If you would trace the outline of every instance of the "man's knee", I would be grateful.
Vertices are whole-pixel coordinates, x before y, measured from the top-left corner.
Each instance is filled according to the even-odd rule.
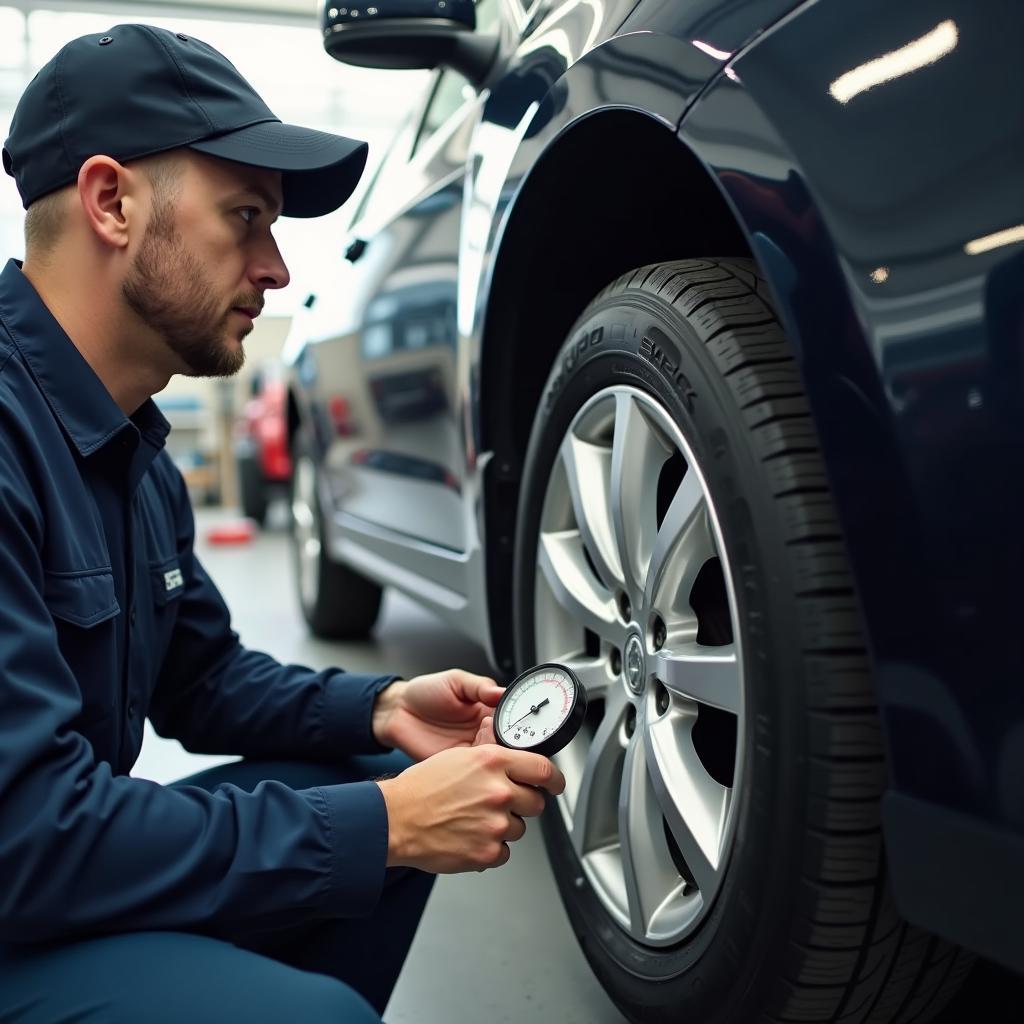
[[[324,1024],[382,1024],[381,1018],[374,1008],[356,991],[334,978],[311,972],[295,971],[302,976],[300,998],[309,1005],[309,1015],[295,1013],[296,1003],[291,1001],[293,1019]],[[276,1024],[287,1018],[275,1014],[258,1020]],[[238,1018],[238,1024],[247,1023],[258,1019],[250,1015]]]
[[[143,1019],[152,1024],[273,1024],[292,1019],[307,1024],[380,1024],[380,1017],[359,993],[331,977],[295,968],[218,940],[181,933],[157,932],[118,935],[39,950],[24,949],[0,959],[0,1021],[12,1014],[25,1024],[50,1024],[54,1020],[74,1019],[91,1024],[134,1024]]]

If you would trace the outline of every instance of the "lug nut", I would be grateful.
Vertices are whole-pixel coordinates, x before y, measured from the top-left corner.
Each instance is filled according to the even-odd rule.
[[[653,645],[655,650],[659,650],[664,647],[667,637],[667,630],[664,622],[659,616],[655,620],[653,630]]]
[[[632,608],[628,596],[624,593],[620,593],[619,598],[619,603],[620,613],[624,621],[628,623],[632,618]]]
[[[670,700],[668,692],[665,686],[660,681],[657,685],[656,698],[656,707],[659,715],[664,715],[670,707]]]
[[[636,709],[631,704],[627,712],[627,717],[625,725],[627,737],[632,737],[635,731],[636,725]]]
[[[610,659],[611,667],[613,674],[617,676],[621,674],[622,668],[622,658],[621,653],[617,648],[613,648],[611,652]]]

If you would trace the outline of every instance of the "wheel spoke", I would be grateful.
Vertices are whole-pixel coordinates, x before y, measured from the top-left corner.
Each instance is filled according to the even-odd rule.
[[[621,646],[625,631],[618,618],[614,600],[610,592],[600,585],[586,564],[581,537],[577,531],[542,533],[538,553],[539,567],[555,599],[578,624],[617,646]]]
[[[562,658],[561,663],[573,671],[580,681],[589,701],[605,697],[612,680],[607,658],[603,657],[588,657],[584,655],[574,657]]]
[[[670,504],[657,535],[645,584],[645,606],[662,608],[663,614],[690,617],[689,596],[700,570],[716,552],[707,520],[707,505],[697,472],[687,471]]]
[[[655,928],[655,921],[664,905],[682,890],[682,880],[673,862],[664,831],[662,809],[647,769],[642,728],[638,727],[630,741],[625,755],[618,811],[620,840],[631,931],[636,939],[643,941]]]
[[[717,884],[717,873],[721,857],[721,845],[731,791],[714,780],[703,766],[692,741],[693,713],[675,712],[650,724],[648,735],[646,764],[659,805],[682,855],[705,899],[709,898]]]
[[[739,714],[742,708],[742,679],[735,644],[712,646],[682,642],[658,652],[655,663],[655,674],[672,694]]]
[[[635,398],[628,394],[618,393],[616,397],[610,488],[611,513],[616,545],[627,591],[635,601],[641,595],[657,533],[656,506],[656,483],[661,467],[670,454],[665,444],[655,432],[642,412]]]
[[[623,723],[628,704],[620,687],[611,687],[609,691],[604,715],[589,748],[580,784],[571,809],[573,817],[572,842],[577,854],[581,859],[589,852],[615,843],[617,821],[613,795],[618,791],[625,752],[621,739]]]
[[[611,451],[607,447],[590,443],[577,437],[570,430],[561,446],[561,455],[571,496],[574,515],[587,549],[604,584],[609,588],[625,582],[619,558],[612,523],[609,497],[611,466]]]

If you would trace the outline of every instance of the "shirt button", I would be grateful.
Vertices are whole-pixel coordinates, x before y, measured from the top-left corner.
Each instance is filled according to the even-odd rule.
[[[130,625],[134,626],[136,619],[136,607],[133,605],[130,611]]]
[[[129,719],[134,718],[136,710],[136,706],[134,702],[129,702],[127,709],[127,714]]]

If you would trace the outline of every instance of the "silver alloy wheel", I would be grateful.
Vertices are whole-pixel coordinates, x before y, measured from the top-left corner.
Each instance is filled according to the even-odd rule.
[[[317,500],[316,485],[316,473],[312,458],[303,454],[296,461],[293,472],[294,476],[291,508],[293,536],[296,548],[299,596],[304,608],[312,609],[316,603],[321,545],[315,511],[315,504]]]
[[[744,721],[743,675],[734,590],[715,509],[689,444],[667,412],[651,397],[634,388],[616,387],[600,391],[577,413],[563,439],[546,490],[540,525],[534,619],[537,661],[562,661],[583,679],[590,702],[603,710],[556,759],[568,782],[558,805],[588,880],[610,915],[638,942],[655,947],[677,943],[704,919],[725,873],[735,825],[734,796],[741,782]],[[730,643],[704,643],[701,616],[690,603],[696,581],[705,567],[720,575],[721,615],[727,623]],[[720,782],[706,766],[706,748],[695,735],[702,710],[735,725],[734,749],[727,751],[732,776]],[[680,482],[665,493],[659,482],[670,458],[683,465]]]

